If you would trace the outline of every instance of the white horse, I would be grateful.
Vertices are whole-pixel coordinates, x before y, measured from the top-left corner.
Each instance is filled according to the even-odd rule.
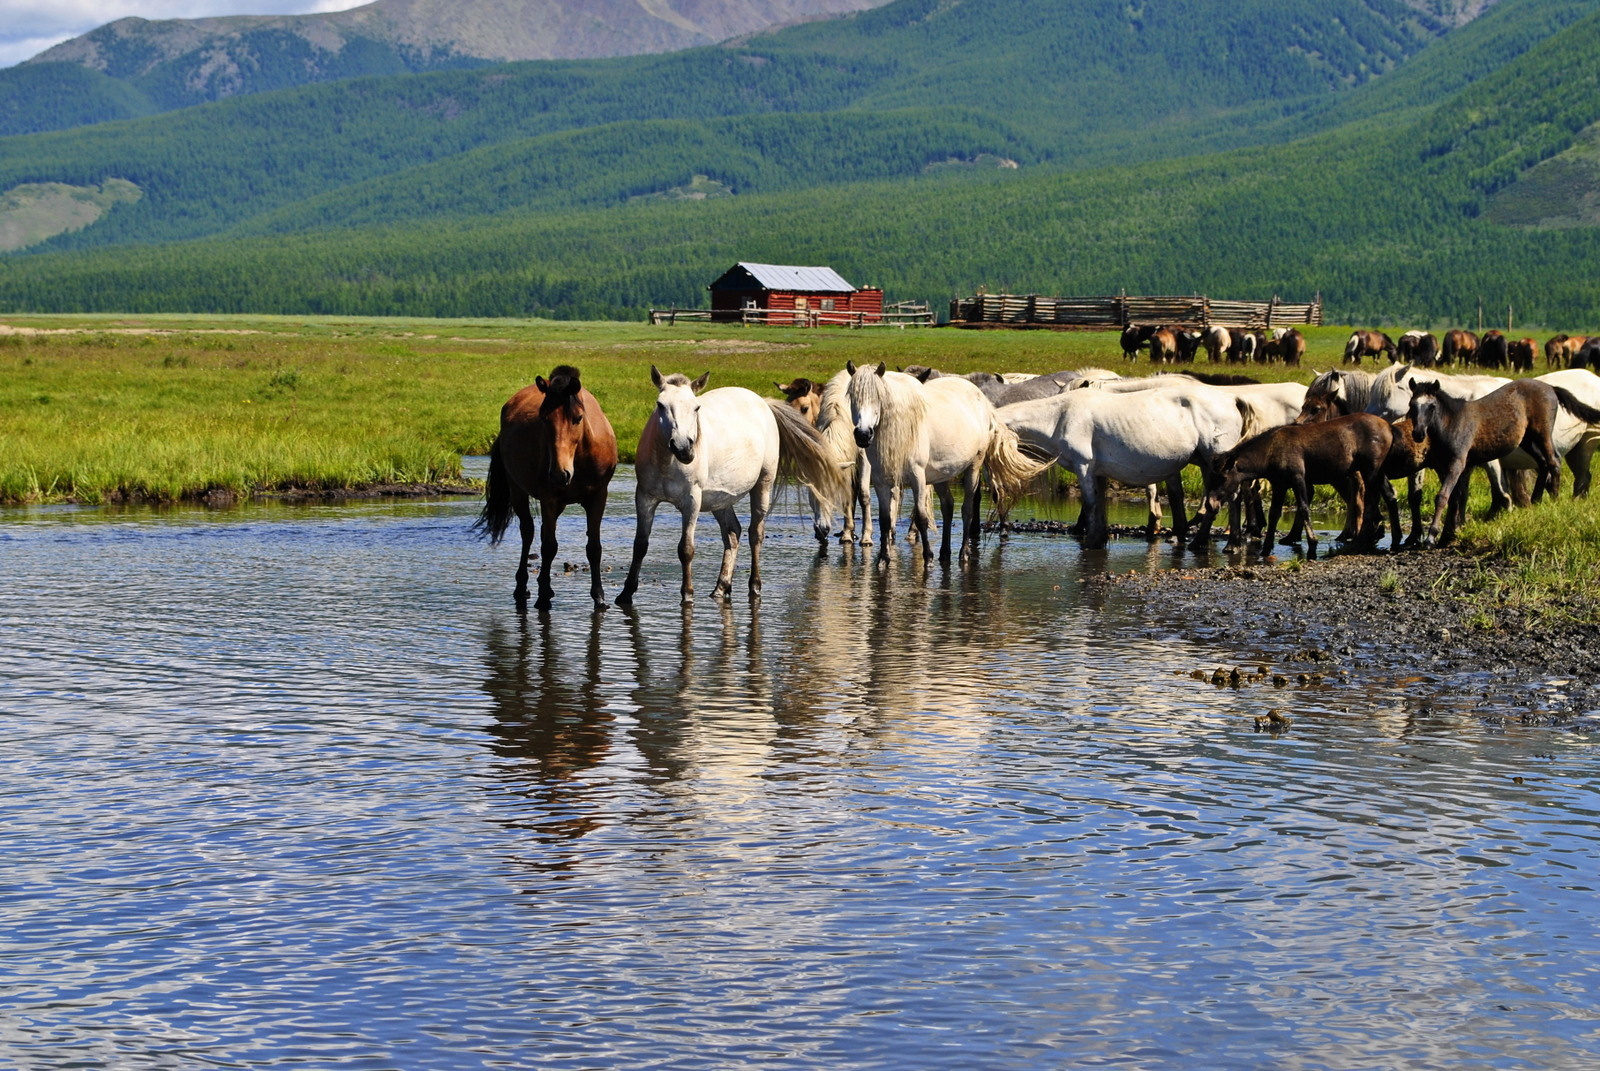
[[[855,520],[858,509],[861,521],[859,541],[864,546],[872,543],[869,513],[870,462],[855,440],[848,395],[850,374],[842,369],[816,391],[816,406],[810,413],[811,420],[833,451],[836,463],[848,473],[853,471],[853,481],[849,492],[842,498],[844,529],[840,536],[841,542],[854,543],[858,540]],[[810,494],[815,534],[819,542],[826,543],[832,532],[834,512],[832,504],[812,490]]]
[[[822,436],[786,403],[734,386],[702,393],[710,372],[691,382],[681,374],[663,375],[652,365],[651,378],[658,391],[657,404],[642,433],[636,457],[636,531],[630,568],[616,604],[631,606],[657,509],[664,501],[677,507],[683,519],[678,553],[682,568],[681,600],[685,605],[693,602],[692,563],[695,551],[695,530],[701,510],[711,511],[721,529],[724,551],[714,597],[731,596],[734,563],[741,527],[733,506],[746,495],[750,495],[750,596],[760,596],[760,551],[773,488],[781,468],[794,470],[828,502],[843,491],[842,471]]]
[[[1186,389],[1150,389],[1123,393],[1090,389],[1073,390],[1057,396],[1001,408],[1000,417],[1027,444],[1051,453],[1060,465],[1077,475],[1083,500],[1082,545],[1093,549],[1105,546],[1108,536],[1104,485],[1109,478],[1135,487],[1166,483],[1171,494],[1174,523],[1180,542],[1185,537],[1186,518],[1179,475],[1191,463],[1201,464],[1211,475],[1216,457],[1237,445],[1245,431],[1244,409],[1237,399],[1221,391],[1192,381]],[[1211,516],[1202,514],[1200,539],[1206,538]]]
[[[950,559],[953,512],[952,482],[960,478],[964,493],[961,561],[965,564],[978,544],[982,470],[987,469],[992,489],[1002,510],[1021,494],[1027,482],[1048,467],[1021,455],[1015,434],[1008,430],[977,386],[959,377],[944,377],[923,382],[906,374],[886,371],[886,365],[858,368],[848,363],[849,395],[855,440],[866,451],[879,509],[881,560],[892,550],[902,489],[909,485],[913,499],[912,526],[922,541],[924,559],[931,559],[929,485],[939,494],[943,520],[940,559]]]

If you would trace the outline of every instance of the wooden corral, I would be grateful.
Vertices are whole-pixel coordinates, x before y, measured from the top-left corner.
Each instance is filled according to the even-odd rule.
[[[1276,297],[1266,302],[1231,301],[1203,296],[1113,296],[1058,298],[1033,295],[981,294],[950,301],[950,320],[953,326],[1000,326],[1015,327],[1050,326],[1113,329],[1138,324],[1238,328],[1261,330],[1294,325],[1322,325],[1322,303],[1320,295],[1311,303],[1287,303]]]

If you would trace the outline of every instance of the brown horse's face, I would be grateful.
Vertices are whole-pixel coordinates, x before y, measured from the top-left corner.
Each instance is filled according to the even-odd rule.
[[[789,405],[814,427],[819,423],[821,411],[822,384],[799,377],[788,384],[775,384],[785,395]]]
[[[564,487],[572,483],[575,473],[575,460],[582,446],[584,435],[583,421],[585,408],[579,395],[573,394],[563,398],[547,396],[540,415],[550,437],[550,466],[547,475],[553,484]]]
[[[1431,388],[1436,384],[1413,382],[1412,393],[1407,415],[1412,427],[1411,434],[1414,442],[1421,443],[1427,438],[1429,430],[1435,421],[1438,407],[1435,393]]]

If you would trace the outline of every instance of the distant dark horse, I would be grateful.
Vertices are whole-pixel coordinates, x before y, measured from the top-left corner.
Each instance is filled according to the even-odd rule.
[[[1353,363],[1359,366],[1364,356],[1385,357],[1391,361],[1395,360],[1397,352],[1397,345],[1386,333],[1375,330],[1358,330],[1351,335],[1347,341],[1343,356],[1345,363]]]
[[[597,401],[581,384],[577,368],[563,365],[554,369],[548,382],[542,376],[510,398],[502,408],[500,431],[491,450],[485,506],[473,530],[488,536],[493,546],[501,541],[513,514],[519,519],[522,544],[514,596],[520,605],[528,599],[529,555],[535,529],[529,499],[538,499],[542,509],[541,560],[536,608],[547,609],[553,598],[550,574],[557,548],[556,521],[568,505],[582,505],[587,517],[587,556],[591,580],[591,596],[598,610],[606,606],[600,574],[600,527],[610,481],[619,460],[615,433]]]

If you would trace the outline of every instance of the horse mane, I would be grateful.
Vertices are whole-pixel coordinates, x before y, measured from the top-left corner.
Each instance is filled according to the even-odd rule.
[[[817,429],[828,442],[839,462],[848,462],[856,458],[857,448],[854,439],[854,431],[850,417],[849,392],[851,377],[848,371],[841,370],[829,379],[822,387]]]
[[[687,376],[681,373],[670,373],[662,376],[661,379],[662,386],[691,386],[692,382]]]
[[[582,386],[578,368],[568,365],[558,365],[552,372],[544,387],[544,397],[540,406],[540,415],[546,415],[558,408],[563,407],[568,409],[569,415],[576,416],[578,407],[578,396]]]
[[[922,391],[922,385],[915,377],[905,376],[904,380],[898,379],[905,373],[887,373],[880,376],[868,367],[865,374],[859,373],[852,379],[852,390],[859,386],[862,401],[876,402],[880,416],[876,439],[879,456],[890,469],[897,472],[911,451],[926,419],[927,403]]]

